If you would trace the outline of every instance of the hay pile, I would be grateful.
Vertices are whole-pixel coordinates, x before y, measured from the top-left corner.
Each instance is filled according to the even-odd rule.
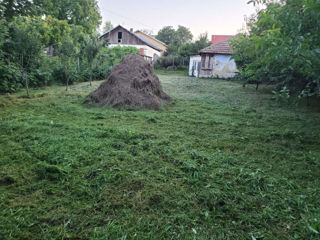
[[[104,107],[105,106],[109,106],[118,108],[125,107],[125,108],[130,107],[144,108],[158,110],[161,104],[171,99],[169,96],[161,90],[160,82],[157,76],[156,76],[152,67],[141,55],[133,54],[123,58],[121,62],[112,69],[108,79],[103,82],[97,89],[88,96],[86,102]]]

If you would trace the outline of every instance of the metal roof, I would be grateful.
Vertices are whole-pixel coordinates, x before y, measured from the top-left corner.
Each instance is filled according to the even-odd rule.
[[[139,30],[138,29],[135,33],[139,32],[150,37],[151,38],[160,43],[167,47],[167,46],[168,45],[163,42],[159,40],[153,36],[146,34]]]

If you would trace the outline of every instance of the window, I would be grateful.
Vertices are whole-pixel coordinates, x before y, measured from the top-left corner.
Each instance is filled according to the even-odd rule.
[[[210,56],[208,55],[206,55],[205,62],[205,68],[209,68],[210,64]]]
[[[118,32],[118,43],[121,43],[122,41],[122,32]]]
[[[202,68],[205,68],[205,63],[206,55],[202,55],[204,56],[201,56],[201,62]]]
[[[213,58],[209,56],[208,67],[210,69],[214,68],[213,67]]]

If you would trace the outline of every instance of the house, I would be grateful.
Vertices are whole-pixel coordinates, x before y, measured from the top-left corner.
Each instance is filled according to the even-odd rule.
[[[157,39],[153,36],[146,34],[143,32],[139,30],[134,32],[136,33],[135,34],[140,36],[146,39],[156,46],[160,49],[161,49],[161,55],[163,55],[163,54],[168,48],[168,46],[164,43],[161,41]]]
[[[201,67],[199,77],[208,77],[229,78],[234,77],[237,71],[236,63],[232,58],[232,49],[230,45],[228,40],[223,40],[204,49],[200,50],[201,62]]]
[[[229,43],[229,39],[233,37],[232,35],[213,35],[212,38],[211,45],[199,51],[199,55],[194,56],[190,56],[189,73],[190,76],[203,77],[208,77],[229,78],[233,77],[237,71],[236,63],[232,58],[232,49]],[[199,60],[200,62],[200,68],[199,65]]]
[[[99,39],[107,39],[109,44],[109,47],[122,46],[127,46],[134,47],[138,49],[139,49],[139,54],[143,56],[148,62],[153,63],[161,56],[163,50],[151,41],[145,37],[139,34],[134,33],[132,29],[128,30],[123,27],[119,25],[108,32],[102,35]]]
[[[201,56],[199,55],[192,55],[190,56],[189,71],[189,76],[199,77],[201,66]]]

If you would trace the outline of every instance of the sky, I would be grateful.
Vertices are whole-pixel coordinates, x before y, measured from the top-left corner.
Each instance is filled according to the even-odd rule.
[[[176,29],[179,24],[189,28],[193,34],[195,39],[200,33],[208,32],[208,35],[218,34],[235,35],[244,25],[244,16],[249,16],[256,12],[253,4],[247,5],[248,0],[162,0],[158,1],[148,0],[98,0],[99,5],[102,18],[102,23],[109,21],[115,26],[120,25],[128,29],[132,28],[135,30],[147,29],[152,30],[155,35],[163,26],[172,26]]]

